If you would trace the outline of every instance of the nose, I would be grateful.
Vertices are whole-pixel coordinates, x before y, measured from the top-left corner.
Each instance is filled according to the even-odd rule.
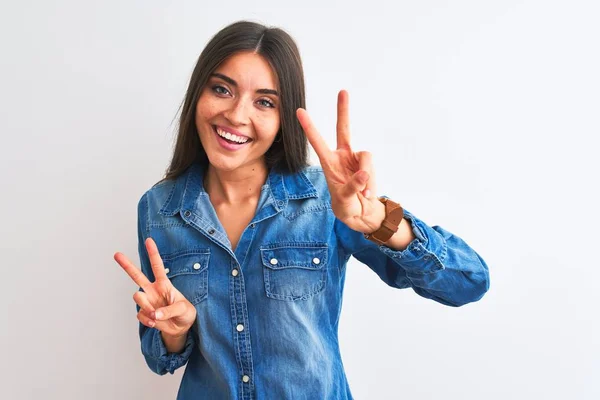
[[[248,109],[248,102],[240,97],[234,101],[231,105],[231,107],[224,112],[224,116],[234,125],[244,125],[249,123],[250,112]]]

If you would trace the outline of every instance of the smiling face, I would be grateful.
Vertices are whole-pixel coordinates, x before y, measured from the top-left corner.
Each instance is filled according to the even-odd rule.
[[[280,101],[277,91],[277,81],[276,76],[269,64],[263,57],[252,52],[245,52],[232,55],[219,66],[210,77],[203,89],[196,106],[195,122],[202,146],[206,152],[210,165],[218,170],[230,172],[243,168],[262,167],[267,166],[263,156],[271,146],[280,128]]]

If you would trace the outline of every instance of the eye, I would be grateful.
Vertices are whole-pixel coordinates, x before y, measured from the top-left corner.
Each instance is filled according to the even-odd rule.
[[[220,85],[215,85],[211,88],[213,92],[214,92],[221,95],[225,95],[229,94],[229,91],[224,87]]]
[[[258,102],[261,106],[271,108],[275,108],[275,105],[270,100],[264,99],[262,99],[258,101]]]

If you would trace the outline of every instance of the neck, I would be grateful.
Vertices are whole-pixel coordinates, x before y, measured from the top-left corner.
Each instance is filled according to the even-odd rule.
[[[263,162],[230,171],[226,171],[220,170],[209,164],[204,181],[205,188],[213,204],[222,204],[235,205],[259,198],[261,189],[267,179],[268,171],[266,164]]]

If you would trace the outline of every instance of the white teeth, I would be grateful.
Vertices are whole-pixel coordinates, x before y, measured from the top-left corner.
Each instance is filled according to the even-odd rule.
[[[239,136],[232,134],[229,132],[224,131],[216,127],[216,131],[218,135],[232,141],[234,141],[241,144],[248,142],[248,138],[239,137]]]

